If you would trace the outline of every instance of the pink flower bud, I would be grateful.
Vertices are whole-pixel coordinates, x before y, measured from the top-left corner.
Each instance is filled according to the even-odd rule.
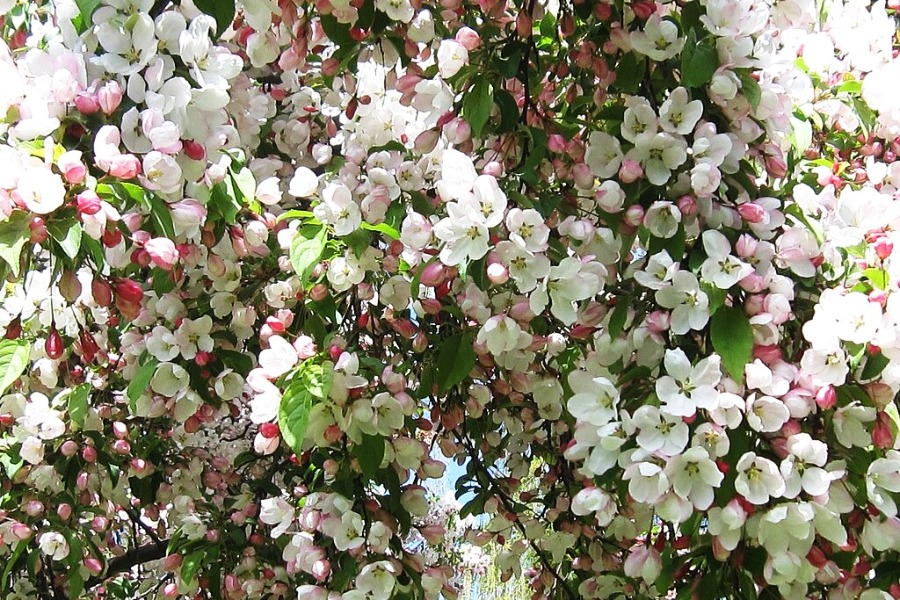
[[[119,279],[114,285],[115,295],[125,301],[137,304],[142,301],[144,294],[141,286],[137,283],[129,279]]]
[[[635,204],[626,209],[623,220],[628,226],[637,227],[643,223],[645,212],[642,206]]]
[[[148,253],[151,259],[155,265],[164,270],[171,271],[180,257],[176,246],[172,240],[158,237],[149,240],[145,243],[144,248]]]
[[[636,17],[641,20],[646,20],[656,12],[657,8],[655,2],[648,0],[637,0],[632,2],[630,6]]]
[[[97,515],[92,519],[91,524],[91,528],[98,533],[106,531],[109,525],[109,519],[105,516],[101,515]]]
[[[427,287],[435,287],[443,283],[446,279],[447,274],[443,264],[438,261],[433,261],[424,266],[420,278],[420,282]]]
[[[582,189],[590,189],[594,183],[594,176],[589,167],[583,163],[579,163],[573,166],[572,173],[576,186]]]
[[[398,78],[395,84],[395,89],[403,94],[414,92],[415,88],[423,79],[421,76],[415,73],[407,73]]]
[[[320,582],[326,579],[330,575],[331,571],[330,562],[326,559],[320,559],[313,563],[311,571],[316,580]]]
[[[677,202],[677,206],[682,215],[687,216],[691,216],[696,215],[699,209],[696,201],[691,195],[683,195]]]
[[[463,27],[458,30],[455,36],[455,40],[467,50],[471,51],[479,47],[481,43],[479,34],[474,30],[468,27]]]
[[[31,500],[24,503],[24,510],[27,515],[34,518],[39,517],[43,514],[44,510],[44,504],[37,500]]]
[[[131,470],[134,474],[138,476],[148,474],[150,471],[150,464],[142,458],[133,458],[129,463]]]
[[[416,151],[422,154],[428,154],[435,148],[440,138],[440,131],[436,129],[430,129],[424,131],[415,138],[414,146]]]
[[[761,276],[755,272],[751,272],[739,281],[740,287],[746,291],[755,294],[761,292],[767,288],[767,281],[765,277]]]
[[[185,154],[190,160],[199,161],[204,160],[206,156],[205,148],[200,144],[192,140],[182,140],[182,147]]]
[[[495,285],[501,285],[505,283],[509,280],[509,272],[505,265],[498,262],[489,264],[486,270],[488,279]]]
[[[95,576],[99,575],[103,570],[103,563],[97,558],[90,557],[83,560],[84,567],[88,570],[88,572]]]
[[[883,411],[878,413],[876,422],[872,434],[873,444],[879,448],[892,448],[894,443],[894,437],[891,425],[891,416],[886,412]]]
[[[627,184],[636,181],[642,177],[644,173],[640,164],[632,159],[625,158],[622,163],[619,170],[619,177],[622,182]]]
[[[67,182],[71,184],[79,184],[83,182],[86,176],[87,172],[86,166],[81,161],[82,152],[73,150],[66,152],[59,157],[57,164]]]
[[[127,180],[135,178],[141,171],[141,163],[139,159],[133,155],[129,154],[121,154],[111,159],[110,161],[108,173],[114,177]]]
[[[819,389],[816,394],[815,400],[820,409],[829,409],[835,406],[837,401],[837,395],[835,389],[832,385],[828,385]]]
[[[765,158],[765,164],[768,174],[772,177],[778,179],[785,177],[787,173],[787,165],[782,154],[780,149],[776,149],[778,153],[777,155],[767,155]]]
[[[442,304],[439,300],[432,298],[421,299],[420,302],[425,312],[430,315],[436,315],[440,313],[442,309]]]
[[[97,99],[97,97],[87,92],[80,92],[75,98],[74,102],[77,110],[83,114],[88,115],[94,114],[100,110],[100,105]]]
[[[30,527],[22,523],[16,522],[11,526],[11,532],[13,536],[16,540],[22,541],[27,540],[31,538],[33,533]]]
[[[163,570],[167,572],[171,572],[177,570],[181,566],[183,558],[181,554],[171,554],[164,559],[163,564]]]
[[[464,119],[456,117],[443,126],[443,133],[452,144],[462,144],[469,140],[471,136],[471,125]]]
[[[735,245],[736,252],[740,258],[747,258],[753,255],[756,251],[760,242],[749,234],[742,234],[738,239]]]
[[[670,312],[658,310],[652,312],[647,316],[646,321],[649,330],[653,333],[661,334],[669,329],[671,321],[671,317]]]
[[[112,424],[112,428],[114,436],[118,439],[125,439],[128,435],[128,431],[127,426],[124,422],[117,421]]]
[[[77,454],[79,447],[77,443],[72,440],[67,440],[61,445],[60,450],[61,454],[66,457],[71,457]]]
[[[529,303],[525,301],[523,302],[519,302],[512,306],[509,312],[510,317],[517,321],[527,322],[534,318],[534,314],[531,310]]]
[[[328,289],[325,285],[320,283],[315,285],[310,291],[310,298],[317,302],[324,300],[328,295]]]
[[[76,273],[70,269],[65,269],[62,274],[58,285],[61,295],[70,303],[75,301],[81,294],[82,290],[82,286]]]
[[[76,207],[80,215],[96,215],[102,208],[102,204],[101,200],[97,194],[90,190],[86,190],[76,195]]]
[[[57,514],[62,521],[67,521],[71,517],[73,510],[72,505],[67,503],[61,503],[57,508]]]
[[[118,107],[121,103],[124,96],[124,91],[119,83],[115,80],[109,81],[98,90],[97,99],[100,109],[108,116],[112,114]]]
[[[424,352],[428,346],[428,337],[424,332],[420,331],[414,336],[412,343],[412,347],[415,352],[420,353]]]
[[[764,221],[766,217],[766,210],[761,206],[752,202],[747,202],[738,206],[738,212],[745,221],[756,224]]]
[[[891,256],[893,249],[893,242],[886,236],[881,236],[872,244],[876,254],[881,260],[885,260]]]
[[[43,218],[36,216],[31,221],[29,225],[30,231],[30,242],[36,244],[40,244],[47,240],[49,233],[46,227],[46,224]]]
[[[559,134],[552,134],[548,141],[548,149],[552,152],[557,153],[561,153],[565,152],[567,146],[567,142],[563,136]]]
[[[515,24],[516,32],[519,37],[526,38],[530,38],[533,25],[533,21],[527,10],[523,6],[520,10],[516,19]]]
[[[495,161],[490,161],[483,166],[482,173],[485,175],[489,175],[498,178],[502,176],[504,171],[503,165],[499,162]]]
[[[129,454],[131,451],[131,447],[129,442],[125,440],[115,440],[111,445],[112,451],[118,454],[125,455]]]

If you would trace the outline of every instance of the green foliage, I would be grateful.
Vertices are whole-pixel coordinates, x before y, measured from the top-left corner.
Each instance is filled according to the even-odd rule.
[[[723,306],[711,317],[710,336],[714,349],[721,355],[723,365],[729,374],[737,381],[742,381],[743,377],[744,367],[752,358],[753,336],[752,328],[746,315],[740,308]]]
[[[329,362],[325,365],[314,363],[304,363],[291,380],[283,395],[279,408],[279,422],[282,438],[294,452],[298,453],[302,452],[302,447],[309,421],[309,415],[314,402],[326,399],[331,386],[332,374],[332,366]]]
[[[217,26],[216,37],[219,37],[227,30],[235,16],[235,4],[234,0],[194,0],[194,3],[197,8],[206,14],[212,16],[215,20]]]
[[[27,341],[21,340],[5,340],[0,340],[0,395],[2,395],[24,372],[29,363],[29,359],[31,350],[31,346]]]
[[[6,221],[0,222],[0,256],[9,266],[13,276],[18,276],[20,268],[20,259],[23,248],[30,238],[30,229],[31,215],[25,211],[15,210]]]
[[[327,228],[321,224],[309,224],[301,227],[292,243],[290,253],[290,259],[296,273],[304,284],[308,283],[311,272],[321,258],[326,246],[327,238]]]

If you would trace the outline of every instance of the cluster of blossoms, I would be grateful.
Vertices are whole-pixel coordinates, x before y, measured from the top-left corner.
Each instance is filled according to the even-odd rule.
[[[454,598],[460,579],[453,566],[484,560],[480,548],[502,548],[496,559],[505,577],[528,577],[535,598],[714,597],[726,588],[740,598],[899,599],[900,499],[900,261],[892,255],[900,230],[900,105],[893,87],[900,73],[897,1],[827,0],[546,1],[540,0],[240,0],[0,0],[0,270],[5,279],[0,314],[0,587],[8,598],[291,598],[365,600]],[[455,484],[460,513],[452,519],[428,488],[452,460],[464,471]]]

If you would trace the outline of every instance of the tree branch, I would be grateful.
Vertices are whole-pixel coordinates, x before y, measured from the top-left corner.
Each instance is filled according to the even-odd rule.
[[[487,467],[480,458],[475,448],[471,446],[459,432],[457,428],[451,431],[457,441],[467,452],[468,456],[487,480],[493,490],[507,511],[514,514],[518,514],[512,504],[512,500],[491,475]],[[544,569],[552,575],[566,596],[572,600],[577,600],[578,595],[570,586],[568,581],[553,566],[543,550],[529,537],[525,528],[521,521],[517,520],[512,523],[517,529],[535,553]]]
[[[110,560],[107,567],[106,572],[103,576],[95,577],[90,578],[85,584],[85,589],[88,590],[102,583],[108,579],[116,575],[127,571],[138,565],[164,558],[166,555],[168,540],[161,540],[157,542],[136,547],[128,551],[123,555]]]

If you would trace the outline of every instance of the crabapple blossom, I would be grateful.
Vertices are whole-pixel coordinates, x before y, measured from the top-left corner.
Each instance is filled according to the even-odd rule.
[[[709,595],[712,583],[755,597],[882,598],[900,590],[893,563],[900,540],[896,394],[900,387],[898,264],[900,116],[892,86],[897,74],[898,2],[763,2],[714,0],[598,2],[443,0],[438,7],[405,0],[0,2],[0,272],[0,449],[0,545],[4,591],[12,598],[161,596],[346,600],[458,597],[469,581],[525,582],[534,597],[598,598]]]

